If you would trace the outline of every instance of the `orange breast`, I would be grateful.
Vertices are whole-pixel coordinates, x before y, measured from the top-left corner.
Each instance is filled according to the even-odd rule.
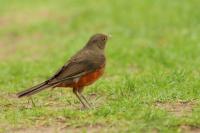
[[[89,73],[83,76],[79,79],[77,83],[72,83],[74,84],[70,85],[70,87],[79,88],[89,85],[96,81],[98,78],[102,76],[104,71],[104,67],[102,68],[97,70],[91,73]]]
[[[99,69],[93,72],[87,74],[79,78],[77,82],[74,82],[76,81],[70,83],[68,82],[64,82],[57,85],[54,87],[68,87],[77,88],[81,88],[85,86],[87,86],[93,83],[94,82],[103,75],[104,71],[105,65],[101,65],[103,66]]]

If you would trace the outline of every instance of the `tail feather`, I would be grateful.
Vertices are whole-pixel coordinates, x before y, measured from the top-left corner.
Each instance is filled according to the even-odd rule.
[[[17,93],[18,98],[24,97],[25,96],[29,96],[37,93],[53,85],[51,84],[47,84],[47,82],[42,82],[44,83],[41,83],[28,89],[21,92]]]

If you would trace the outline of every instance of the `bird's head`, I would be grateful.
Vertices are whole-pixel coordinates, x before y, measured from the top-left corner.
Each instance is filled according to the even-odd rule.
[[[95,47],[100,49],[104,49],[107,41],[109,37],[110,39],[110,36],[108,35],[103,34],[99,33],[97,34],[96,34],[91,37],[90,38],[86,46],[87,47]]]

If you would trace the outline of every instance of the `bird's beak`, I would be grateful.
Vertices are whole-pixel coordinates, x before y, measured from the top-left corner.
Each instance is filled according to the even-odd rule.
[[[111,33],[110,35],[109,33],[107,36],[108,39],[111,39],[112,37]]]

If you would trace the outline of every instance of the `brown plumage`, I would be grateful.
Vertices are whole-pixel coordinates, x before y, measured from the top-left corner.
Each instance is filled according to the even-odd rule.
[[[69,87],[73,88],[73,91],[83,105],[86,107],[85,101],[89,106],[89,102],[86,99],[81,93],[84,87],[89,85],[93,83],[103,74],[106,62],[106,59],[104,54],[104,50],[108,37],[107,35],[101,34],[94,34],[89,40],[85,46],[78,52],[73,56],[71,58],[57,73],[47,80],[35,86],[23,91],[18,93],[17,96],[20,98],[25,96],[29,96],[37,93],[47,88],[52,87],[52,88],[57,87]]]

